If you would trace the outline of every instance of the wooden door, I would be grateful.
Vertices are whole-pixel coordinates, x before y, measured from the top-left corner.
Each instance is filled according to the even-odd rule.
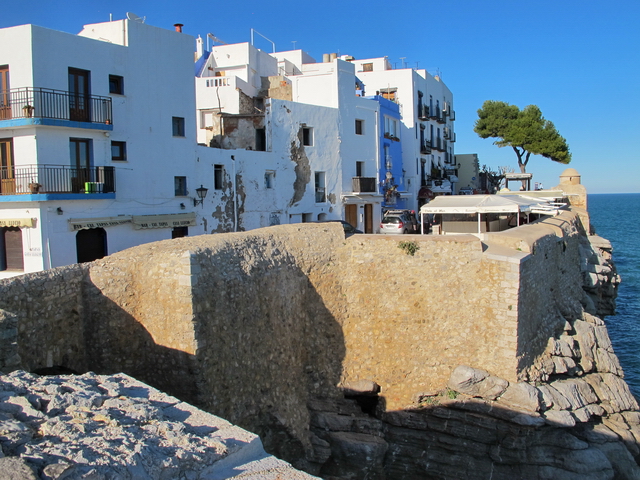
[[[24,269],[23,247],[22,240],[22,232],[20,228],[16,227],[3,227],[1,233],[4,238],[4,248],[5,262],[5,266],[6,270],[14,270],[23,271]]]
[[[0,65],[0,120],[12,118],[11,110],[10,97],[9,69],[9,65]]]
[[[12,139],[0,139],[0,194],[4,195],[15,194],[16,189],[15,186],[15,173],[13,159]]]
[[[346,205],[345,206],[345,221],[351,224],[354,228],[358,228],[357,207],[357,205],[353,204],[348,204]]]
[[[364,233],[373,233],[373,204],[365,204],[364,213]]]
[[[90,94],[89,71],[71,68],[69,68],[69,106],[70,120],[88,122],[90,121]]]

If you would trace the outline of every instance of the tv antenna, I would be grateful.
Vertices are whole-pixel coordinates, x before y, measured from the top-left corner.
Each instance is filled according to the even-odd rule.
[[[145,17],[140,17],[134,13],[132,12],[127,12],[126,15],[129,20],[134,21],[140,23],[144,23],[146,19],[146,15]]]
[[[225,42],[217,37],[211,33],[207,33],[207,50],[210,50],[209,42],[209,38],[212,42],[211,48],[212,47],[213,47],[216,42],[220,44],[227,45],[227,42]]]

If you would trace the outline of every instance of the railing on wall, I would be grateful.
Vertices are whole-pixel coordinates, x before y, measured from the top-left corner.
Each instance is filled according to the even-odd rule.
[[[16,167],[0,167],[0,195],[43,194],[66,193],[115,193],[115,168],[110,166],[103,166],[79,168],[55,165],[29,165]]]
[[[112,101],[110,97],[80,94],[70,92],[44,88],[32,87],[25,87],[0,92],[0,120],[24,118],[43,118],[95,123],[112,124]]]

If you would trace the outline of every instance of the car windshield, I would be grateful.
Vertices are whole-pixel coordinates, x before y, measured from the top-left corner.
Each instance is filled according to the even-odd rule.
[[[387,216],[383,218],[382,223],[389,223],[396,224],[401,223],[401,218],[396,216]]]

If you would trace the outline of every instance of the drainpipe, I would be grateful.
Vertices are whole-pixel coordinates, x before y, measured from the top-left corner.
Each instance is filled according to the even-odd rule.
[[[234,232],[237,232],[237,225],[238,221],[237,210],[237,200],[236,177],[236,171],[235,156],[231,154],[232,166],[232,174],[233,196],[234,220]]]

